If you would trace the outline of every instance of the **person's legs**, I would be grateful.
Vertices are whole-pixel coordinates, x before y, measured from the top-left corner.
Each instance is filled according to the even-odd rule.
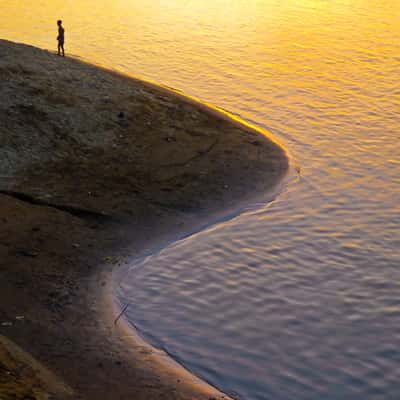
[[[61,41],[59,41],[58,44],[58,53],[59,57],[61,54],[64,58],[64,43]]]

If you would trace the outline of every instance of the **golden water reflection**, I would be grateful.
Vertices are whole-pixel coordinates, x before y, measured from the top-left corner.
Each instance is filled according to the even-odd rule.
[[[393,307],[399,309],[400,256],[399,252],[400,200],[399,128],[400,4],[399,0],[180,0],[103,0],[1,1],[0,37],[56,50],[56,19],[63,19],[66,30],[66,52],[171,86],[235,113],[269,130],[287,145],[301,174],[301,179],[294,179],[273,203],[258,208],[238,219],[175,245],[133,272],[134,279],[124,281],[124,295],[131,304],[132,320],[153,336],[158,333],[178,357],[204,377],[217,385],[227,382],[227,390],[234,389],[251,399],[280,398],[288,399],[337,398],[336,388],[340,388],[343,398],[396,398],[400,383],[398,322],[393,315]]]

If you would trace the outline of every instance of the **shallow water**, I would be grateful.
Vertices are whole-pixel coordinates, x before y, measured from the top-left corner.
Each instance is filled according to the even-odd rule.
[[[146,337],[196,373],[227,392],[248,399],[400,399],[400,126],[400,3],[396,0],[303,0],[171,1],[105,0],[73,2],[56,0],[35,2],[1,1],[0,37],[54,48],[56,32],[55,19],[63,18],[66,25],[66,51],[98,63],[169,85],[229,110],[272,132],[290,151],[294,167],[275,201],[252,204],[241,215],[173,244],[116,275],[119,301],[131,303],[127,315]]]

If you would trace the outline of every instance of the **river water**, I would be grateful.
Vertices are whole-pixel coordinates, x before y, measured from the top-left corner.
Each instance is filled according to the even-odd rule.
[[[64,19],[67,52],[115,69],[157,81],[224,108],[272,132],[288,149],[293,167],[276,199],[249,205],[240,215],[172,244],[122,271],[115,288],[121,303],[131,303],[126,314],[145,337],[195,373],[230,394],[247,399],[381,399],[400,399],[400,13],[399,0],[168,0],[134,0],[30,1],[1,0],[0,37],[51,49],[55,47],[56,19]]]

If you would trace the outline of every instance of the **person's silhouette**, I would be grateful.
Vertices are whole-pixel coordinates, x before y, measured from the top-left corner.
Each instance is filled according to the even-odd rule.
[[[60,20],[57,21],[58,29],[58,34],[57,38],[58,44],[58,55],[60,56],[62,51],[62,55],[64,58],[64,29],[62,26],[62,21]]]

